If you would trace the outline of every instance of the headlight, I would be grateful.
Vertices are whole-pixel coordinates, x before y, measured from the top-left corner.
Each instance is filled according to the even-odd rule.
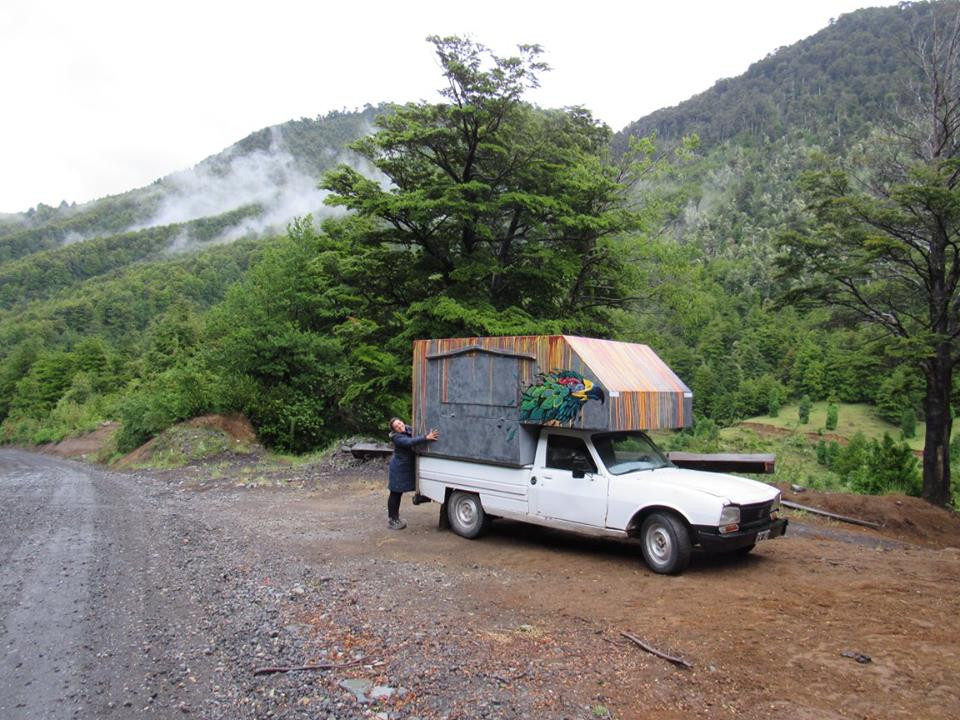
[[[721,527],[735,524],[739,524],[741,515],[740,514],[740,507],[735,505],[727,505],[722,508],[719,523]]]
[[[741,516],[740,511],[740,507],[736,505],[725,505],[721,512],[718,529],[721,534],[733,533],[739,530],[739,524]]]

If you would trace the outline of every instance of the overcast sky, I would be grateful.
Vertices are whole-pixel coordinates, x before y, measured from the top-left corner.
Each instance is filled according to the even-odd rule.
[[[437,62],[424,38],[429,34],[467,34],[505,55],[519,43],[540,43],[552,68],[530,99],[543,106],[585,105],[616,130],[659,108],[676,104],[710,87],[718,78],[737,76],[773,50],[811,35],[840,15],[858,8],[895,3],[854,0],[694,0],[541,2],[489,0],[483,2],[342,0],[335,2],[172,0],[1,0],[0,5],[0,72],[4,99],[0,125],[0,212],[24,211],[40,202],[55,206],[62,200],[82,202],[142,186],[175,170],[187,168],[261,127],[382,101],[432,100],[441,84]]]

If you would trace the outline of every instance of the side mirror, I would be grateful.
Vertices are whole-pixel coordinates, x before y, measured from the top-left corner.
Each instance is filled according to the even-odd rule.
[[[572,478],[585,478],[586,473],[595,471],[593,466],[589,459],[582,456],[577,456],[572,459],[571,466]]]

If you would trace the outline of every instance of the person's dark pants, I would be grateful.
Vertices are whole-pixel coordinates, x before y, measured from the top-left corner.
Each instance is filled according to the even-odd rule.
[[[388,509],[388,519],[399,519],[399,509],[403,492],[394,491],[390,491],[387,505]]]

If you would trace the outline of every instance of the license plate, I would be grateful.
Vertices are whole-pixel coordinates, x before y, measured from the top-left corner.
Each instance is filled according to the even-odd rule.
[[[769,539],[770,535],[770,530],[769,529],[758,532],[756,538],[755,542],[760,542]]]

